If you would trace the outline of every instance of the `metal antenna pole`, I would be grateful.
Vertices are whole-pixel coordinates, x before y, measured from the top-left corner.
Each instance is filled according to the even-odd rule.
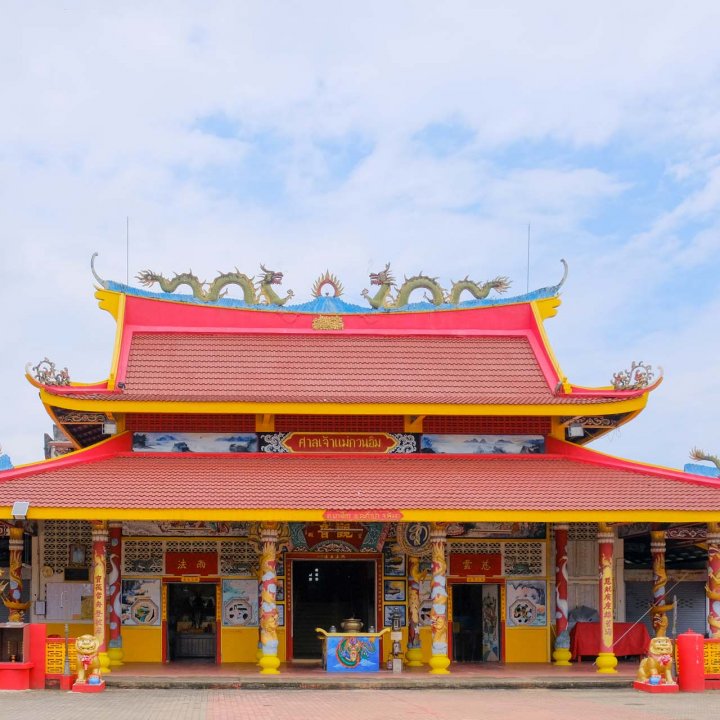
[[[126,285],[129,285],[129,216],[126,216]]]
[[[64,641],[65,649],[64,660],[63,673],[66,677],[70,675],[70,669],[69,646],[69,624],[65,622],[64,629]]]
[[[526,289],[526,293],[529,293],[530,264],[530,223],[528,223],[527,232],[527,274]]]

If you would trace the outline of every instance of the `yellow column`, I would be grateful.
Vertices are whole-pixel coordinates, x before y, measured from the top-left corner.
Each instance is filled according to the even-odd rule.
[[[98,660],[100,665],[97,673],[104,675],[110,673],[110,659],[107,652],[106,639],[106,604],[107,600],[106,585],[106,556],[108,536],[108,527],[106,521],[92,521],[93,573],[93,630],[99,644]]]
[[[432,559],[431,612],[432,632],[432,653],[429,663],[431,667],[430,674],[449,674],[448,668],[451,662],[448,655],[448,609],[446,549],[446,525],[441,523],[433,523],[430,532]]]
[[[613,648],[614,641],[613,634],[614,610],[614,583],[613,566],[614,532],[611,526],[601,523],[598,527],[598,534],[600,577],[600,587],[599,591],[601,635],[600,652],[596,661],[597,673],[611,674],[616,672],[617,661]]]
[[[278,613],[276,605],[276,594],[277,586],[276,563],[277,543],[279,531],[279,523],[271,522],[263,522],[260,528],[260,537],[262,549],[260,561],[261,589],[260,628],[260,635],[262,650],[262,656],[259,661],[261,668],[261,674],[278,674],[280,662],[278,655]]]

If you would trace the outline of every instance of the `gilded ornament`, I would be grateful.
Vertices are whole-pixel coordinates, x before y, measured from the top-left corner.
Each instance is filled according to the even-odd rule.
[[[339,280],[335,275],[326,270],[324,274],[319,277],[315,282],[312,289],[312,296],[316,298],[323,297],[322,290],[325,286],[329,285],[333,289],[334,293],[331,297],[340,297],[343,293],[344,289],[341,282]]]
[[[330,330],[335,331],[344,329],[344,322],[342,316],[325,316],[321,315],[313,318],[312,327],[315,330]]]

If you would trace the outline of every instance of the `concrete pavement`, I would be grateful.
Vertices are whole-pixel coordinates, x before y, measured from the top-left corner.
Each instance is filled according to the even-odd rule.
[[[321,718],[348,720],[484,720],[517,718],[521,720],[693,720],[716,717],[720,706],[720,692],[707,692],[699,694],[651,695],[627,689],[564,690],[536,689],[491,690],[487,689],[371,690],[180,690],[130,690],[109,688],[104,694],[88,695],[51,691],[0,692],[0,717],[48,718],[52,720],[150,720],[167,718],[173,720],[314,720]]]

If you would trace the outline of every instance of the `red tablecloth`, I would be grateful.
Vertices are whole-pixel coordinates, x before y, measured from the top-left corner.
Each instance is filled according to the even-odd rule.
[[[646,628],[643,624],[621,623],[613,623],[614,645],[614,652],[615,656],[640,655],[646,653],[650,638]],[[573,659],[584,656],[597,656],[600,651],[600,623],[577,622],[570,634],[571,642],[570,646],[571,654]]]

